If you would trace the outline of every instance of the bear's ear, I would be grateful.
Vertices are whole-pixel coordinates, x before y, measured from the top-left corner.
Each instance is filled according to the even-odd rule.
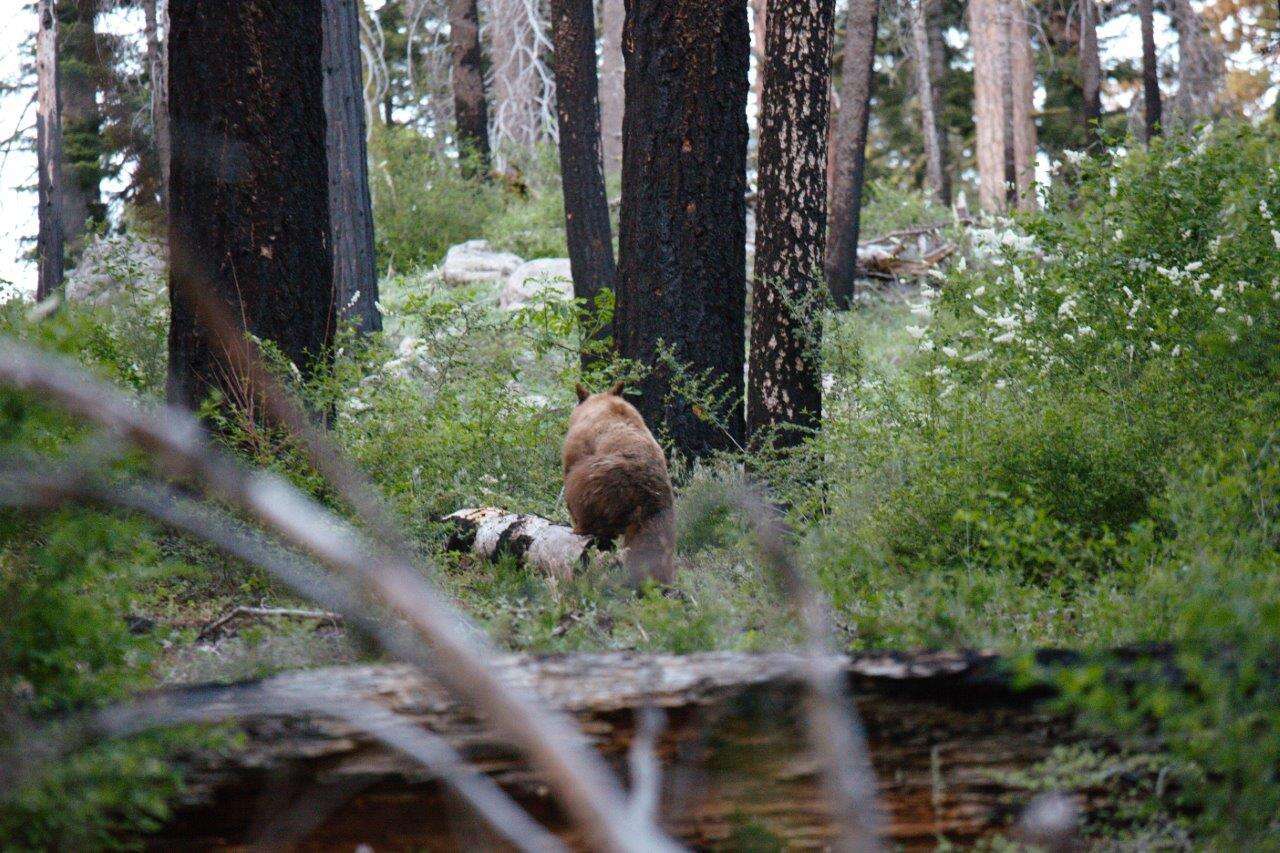
[[[619,380],[612,385],[609,390],[608,393],[615,396],[621,396],[625,385],[625,380]]]
[[[581,382],[577,382],[575,385],[576,394],[579,402],[583,402],[590,396],[590,392],[588,390]]]

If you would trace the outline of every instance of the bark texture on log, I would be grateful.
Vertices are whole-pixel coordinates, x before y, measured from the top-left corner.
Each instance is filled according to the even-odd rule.
[[[64,277],[65,227],[63,207],[62,137],[57,54],[57,21],[52,0],[39,0],[37,7],[38,25],[36,42],[37,100],[38,224],[37,252],[38,272],[36,299],[42,301],[61,289]]]
[[[879,0],[850,0],[847,17],[843,62],[843,74],[839,95],[839,106],[832,143],[832,175],[825,268],[828,285],[837,308],[846,309],[852,305],[856,272],[866,148],[879,10]]]
[[[639,385],[638,408],[655,433],[667,433],[682,456],[695,457],[742,444],[745,339],[745,214],[749,37],[746,5],[732,0],[632,0],[628,3],[624,45],[626,85],[622,195],[615,334],[621,356],[654,368]],[[713,384],[715,397],[725,402],[718,411],[699,411],[698,402],[679,392],[679,375],[658,355],[661,341],[688,375]]]
[[[602,147],[605,175],[610,176],[620,175],[622,167],[622,140],[625,91],[622,41],[625,18],[625,0],[601,0],[601,34],[600,102]]]
[[[592,0],[551,0],[550,7],[557,97],[558,141],[564,201],[567,245],[575,297],[593,304],[600,291],[614,288],[615,272],[611,227],[602,163],[600,113],[596,67],[594,12]],[[587,367],[592,359],[583,355],[583,366]]]
[[[826,129],[828,125],[830,68],[834,25],[834,0],[812,0],[774,4],[768,13],[760,139],[758,151],[759,179],[746,428],[753,441],[767,436],[780,445],[796,445],[821,423],[820,353],[822,302],[820,290],[827,232]]]
[[[484,85],[477,0],[449,0],[450,45],[452,65],[452,86],[457,140],[465,174],[487,175],[490,168],[490,147],[488,133],[488,107]]]
[[[1139,17],[1142,43],[1142,74],[1143,80],[1145,131],[1144,142],[1161,133],[1162,119],[1162,107],[1159,80],[1159,72],[1154,35],[1153,0],[1137,0],[1137,8]]]
[[[361,67],[359,14],[356,0],[322,0],[324,12],[323,58],[332,255],[334,262],[333,289],[341,315],[363,333],[381,330],[374,248],[373,214],[369,183],[367,141]]]
[[[616,767],[621,769],[641,711],[652,706],[666,711],[668,724],[656,747],[662,770],[659,804],[663,824],[685,842],[699,848],[741,849],[750,840],[773,847],[820,847],[834,839],[815,759],[808,752],[801,725],[804,670],[800,658],[789,654],[702,653],[684,656],[619,653],[545,657],[511,656],[496,662],[507,677],[576,717],[586,737]],[[1068,720],[1039,706],[1043,694],[1014,692],[991,654],[863,654],[846,662],[868,738],[892,845],[905,850],[933,850],[941,839],[963,845],[1003,831],[1034,794],[1010,779],[1048,757],[1053,747],[1079,739]],[[243,745],[227,753],[192,757],[186,799],[167,826],[148,841],[155,849],[226,849],[252,841],[267,809],[288,810],[288,785],[303,792],[293,806],[315,820],[294,849],[350,849],[359,842],[380,849],[464,850],[487,842],[472,819],[421,767],[377,744],[349,726],[313,717],[249,720]],[[545,824],[575,846],[582,846],[540,781],[482,722],[432,682],[406,666],[364,666],[291,673],[241,685],[189,688],[211,702],[251,699],[262,692],[325,688],[331,696],[373,701],[441,735]],[[1086,812],[1097,805],[1096,791],[1076,792]],[[332,794],[331,810],[316,815],[314,807],[323,794]]]
[[[574,534],[570,527],[556,524],[538,516],[510,513],[495,507],[461,509],[441,519],[453,527],[445,549],[460,553],[469,553],[482,559],[493,560],[506,556],[557,579],[566,581],[572,579],[577,568],[586,564],[598,543],[591,537]]]
[[[233,403],[247,404],[247,388],[195,303],[199,293],[221,303],[234,322],[275,345],[303,371],[327,352],[335,330],[337,305],[334,292],[322,61],[322,10],[319,2],[258,0],[208,4],[199,0],[171,0],[170,105],[174,142],[170,194],[170,399],[194,406],[202,401],[212,387],[219,387]]]

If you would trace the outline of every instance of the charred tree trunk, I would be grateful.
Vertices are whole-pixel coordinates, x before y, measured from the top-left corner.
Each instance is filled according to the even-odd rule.
[[[374,251],[373,217],[368,175],[368,157],[360,55],[360,31],[357,0],[322,0],[324,20],[323,47],[324,89],[332,254],[334,263],[333,291],[341,316],[362,333],[382,330],[382,320],[377,306],[378,296]]]
[[[564,199],[567,243],[575,297],[593,306],[600,291],[613,288],[615,275],[611,228],[601,155],[600,114],[596,71],[595,30],[592,0],[551,0],[550,7],[555,60],[554,70],[557,95],[558,141]],[[582,366],[587,367],[594,358],[584,352]]]
[[[846,309],[852,305],[857,264],[857,247],[860,230],[860,214],[864,181],[865,155],[880,0],[850,0],[843,55],[843,75],[839,98],[840,104],[830,157],[834,159],[825,268],[828,285],[837,308]]]
[[[936,200],[943,205],[949,204],[949,194],[944,175],[944,157],[945,133],[941,131],[936,110],[940,99],[936,92],[936,84],[932,77],[931,44],[928,31],[929,7],[933,4],[926,0],[916,0],[910,7],[916,88],[921,120],[921,133],[925,155],[926,169],[926,185]]]
[[[653,429],[669,434],[679,452],[692,457],[741,444],[745,319],[745,183],[749,38],[746,8],[734,0],[629,0],[625,34],[626,90],[620,253],[615,331],[621,355],[653,368],[640,385],[639,409]],[[692,400],[681,392],[675,367],[658,354],[664,344],[687,375],[712,383],[719,404],[711,411],[702,410],[707,400]]]
[[[768,15],[759,152],[759,182],[746,424],[753,443],[770,437],[779,445],[796,445],[821,424],[821,278],[826,238],[826,131],[829,115],[829,86],[834,23],[834,0],[814,0],[809,3],[773,3]]]
[[[452,84],[457,141],[464,174],[471,176],[488,174],[490,167],[490,152],[488,132],[488,107],[484,86],[477,0],[449,0],[450,47],[452,62]]]
[[[420,674],[405,666],[359,666],[286,673],[250,683],[172,688],[153,697],[167,708],[211,705],[247,716],[241,740],[230,750],[200,752],[190,760],[186,789],[169,822],[146,841],[156,849],[241,849],[252,841],[263,802],[276,802],[281,810],[267,819],[310,818],[293,838],[272,839],[302,849],[352,849],[362,843],[376,849],[476,850],[480,828],[434,775],[349,725],[303,712],[268,711],[300,692],[322,690],[337,701],[372,702],[442,737],[574,849],[587,849],[540,779],[474,712]],[[698,653],[684,656],[617,653],[505,657],[495,662],[512,682],[529,686],[550,705],[574,716],[592,745],[624,776],[643,708],[659,708],[667,724],[651,747],[658,760],[657,805],[663,827],[693,849],[774,849],[830,849],[837,839],[824,788],[802,728],[805,659],[789,654]],[[984,838],[1013,834],[1021,810],[1037,795],[1037,765],[1050,760],[1055,748],[1074,746],[1118,758],[1116,743],[1089,738],[1045,701],[1047,688],[1016,689],[999,659],[985,654],[867,653],[844,662],[866,733],[890,850],[933,851],[941,844],[968,850]],[[1064,791],[1086,819],[1106,823],[1132,779],[1113,783],[1083,780]],[[287,799],[283,779],[293,779],[310,798]]]
[[[215,321],[222,320],[271,341],[303,371],[327,353],[334,333],[337,308],[333,280],[322,58],[323,18],[322,4],[301,0],[284,3],[255,0],[212,4],[194,0],[172,0],[170,40],[171,117],[175,141],[170,190],[170,399],[197,405],[213,387],[219,387],[233,405],[253,402]]]
[[[102,66],[97,43],[96,20],[100,4],[99,0],[73,0],[57,5],[55,12],[59,19],[59,85],[63,128],[62,203],[67,245],[73,257],[83,248],[87,232],[105,217],[105,207],[101,199],[100,183],[103,177],[102,117],[97,102],[99,83],[97,76]]]
[[[171,151],[168,108],[167,33],[167,0],[145,0],[143,5],[145,23],[150,100],[158,201],[162,212],[168,210],[168,188]]]
[[[605,174],[610,177],[620,175],[622,166],[622,131],[625,91],[622,40],[625,17],[625,0],[601,0],[601,28],[602,32],[601,51],[600,98],[602,148]]]
[[[64,275],[65,237],[62,204],[62,148],[57,53],[57,19],[54,13],[53,0],[40,0],[37,4],[38,25],[36,45],[37,93],[38,229],[37,251],[38,273],[36,300],[42,301],[61,289]]]
[[[1144,141],[1148,141],[1161,132],[1162,122],[1162,110],[1158,64],[1154,35],[1153,6],[1152,0],[1137,0],[1142,42],[1142,69],[1144,100],[1145,136]]]
[[[1079,60],[1083,98],[1082,113],[1086,148],[1092,151],[1101,147],[1100,129],[1101,113],[1101,70],[1099,50],[1097,39],[1097,8],[1095,0],[1080,0],[1080,19]]]

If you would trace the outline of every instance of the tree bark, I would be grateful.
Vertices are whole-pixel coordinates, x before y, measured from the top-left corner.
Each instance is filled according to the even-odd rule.
[[[602,146],[605,175],[610,176],[620,175],[622,167],[622,130],[625,92],[622,41],[625,18],[625,0],[601,0],[602,27],[600,89]]]
[[[851,308],[854,293],[867,137],[880,0],[850,0],[846,26],[840,104],[830,157],[834,160],[825,266],[827,281],[837,308]]]
[[[657,707],[665,714],[665,730],[650,744],[659,764],[657,802],[663,825],[693,849],[791,849],[827,849],[837,838],[822,783],[803,731],[804,660],[792,654],[715,652],[681,655],[617,653],[506,657],[496,662],[512,682],[530,686],[551,705],[573,715],[594,747],[624,776],[643,708]],[[966,849],[986,837],[1012,834],[1019,811],[1036,796],[1036,767],[1060,747],[1078,746],[1116,757],[1115,743],[1088,738],[1046,704],[1048,689],[1014,689],[999,659],[990,654],[866,653],[845,661],[866,733],[891,849],[934,850],[942,842]],[[243,723],[243,738],[232,750],[200,752],[190,760],[184,797],[165,826],[146,840],[157,849],[224,849],[248,844],[262,828],[262,803],[277,803],[276,819],[311,817],[296,840],[300,849],[339,848],[473,850],[486,844],[464,809],[431,773],[348,724],[302,713],[282,716],[258,711]],[[408,666],[360,666],[287,673],[238,685],[177,687],[156,695],[168,707],[214,704],[231,712],[273,707],[277,698],[322,689],[337,700],[371,701],[444,738],[575,850],[585,846],[529,767],[468,708]],[[1067,793],[1086,817],[1101,819],[1115,812],[1119,786],[1085,782]],[[301,795],[292,801],[281,794],[282,779],[291,779]]]
[[[749,43],[746,8],[734,0],[629,0],[625,33],[626,91],[620,253],[615,333],[621,355],[652,369],[640,384],[639,409],[652,428],[669,436],[679,453],[692,457],[741,445],[745,322],[745,209]],[[680,381],[681,373],[712,383],[717,401],[690,399]],[[679,372],[658,351],[664,344],[681,367]]]
[[[755,64],[756,74],[753,84],[753,93],[757,111],[757,134],[763,126],[763,91],[767,54],[766,50],[767,34],[768,0],[749,0],[752,13],[752,51]]]
[[[575,297],[593,306],[600,291],[614,288],[615,270],[611,229],[601,154],[600,114],[596,71],[595,30],[592,0],[550,0],[555,59],[554,70],[557,95],[558,140],[564,200],[567,243]],[[584,369],[595,359],[584,351],[582,358]]]
[[[759,183],[746,425],[753,442],[772,439],[776,445],[796,445],[821,425],[821,277],[826,241],[826,132],[829,116],[829,90],[834,21],[834,0],[774,3],[768,16],[759,151]]]
[[[37,93],[38,235],[37,244],[38,275],[36,301],[42,301],[60,290],[63,284],[65,240],[63,213],[62,141],[58,79],[57,35],[58,21],[53,8],[53,0],[39,0],[37,7],[38,24],[36,44]]]
[[[450,45],[452,62],[452,84],[457,141],[464,174],[486,176],[490,169],[490,151],[488,131],[488,107],[484,84],[477,0],[449,0]]]
[[[321,4],[300,0],[284,3],[260,0],[208,4],[199,0],[171,0],[170,102],[174,145],[170,197],[170,398],[194,406],[217,386],[233,404],[248,405],[252,400],[213,315],[274,343],[303,372],[328,353],[336,321],[322,62],[323,12]]]
[[[936,201],[943,205],[949,205],[948,190],[944,174],[944,156],[945,134],[940,127],[936,110],[939,99],[932,76],[933,62],[931,56],[931,45],[928,30],[931,3],[927,0],[914,0],[910,7],[916,89],[921,121],[921,131],[926,163],[926,185]]]
[[[926,11],[926,26],[929,57],[931,86],[933,98],[933,109],[938,136],[938,149],[942,166],[942,203],[948,206],[952,203],[952,170],[948,128],[943,95],[947,81],[950,64],[943,32],[943,0],[924,0]]]
[[[97,45],[96,20],[100,4],[99,0],[72,0],[56,5],[55,12],[59,19],[59,45],[58,49],[60,98],[63,127],[62,204],[67,247],[73,257],[78,255],[93,224],[104,220],[106,211],[101,199],[100,184],[103,174],[102,118],[97,101],[102,60]]]
[[[324,89],[332,254],[334,263],[333,290],[342,317],[362,333],[382,330],[382,321],[378,306],[378,290],[374,250],[373,216],[368,174],[367,140],[361,69],[360,34],[357,0],[322,0],[324,20],[323,47]]]
[[[1220,101],[1226,76],[1226,60],[1221,50],[1208,35],[1202,18],[1188,0],[1170,0],[1169,11],[1178,36],[1179,53],[1178,76],[1178,89],[1172,100],[1170,114],[1173,121],[1185,128],[1190,128],[1198,122],[1215,117],[1220,111]]]
[[[1035,83],[1035,65],[1027,19],[1027,10],[1022,0],[1004,0],[1008,7],[1008,25],[1007,40],[1010,58],[1008,89],[1010,94],[1015,201],[1020,210],[1034,210],[1037,206],[1035,183],[1037,136],[1033,112],[1033,103]]]
[[[1000,7],[1004,0],[971,0],[969,7],[970,37],[973,55],[975,154],[979,176],[979,207],[986,212],[1003,212],[1007,206],[1007,170],[1005,121],[1006,107],[1006,90],[1003,58],[1006,54],[1004,29],[1000,21]]]
[[[168,102],[167,35],[168,28],[167,0],[146,0],[143,4],[145,25],[147,58],[150,94],[150,109],[152,124],[154,152],[157,168],[158,184],[158,200],[162,213],[168,210],[168,191],[171,151]]]
[[[1097,39],[1097,19],[1098,11],[1095,0],[1080,0],[1080,20],[1079,59],[1083,99],[1082,114],[1087,150],[1098,150],[1101,146],[1100,126],[1101,116],[1101,70],[1099,50]]]
[[[1137,0],[1142,42],[1142,68],[1144,101],[1145,135],[1144,142],[1161,133],[1162,123],[1162,111],[1158,63],[1154,35],[1153,7],[1152,0]]]

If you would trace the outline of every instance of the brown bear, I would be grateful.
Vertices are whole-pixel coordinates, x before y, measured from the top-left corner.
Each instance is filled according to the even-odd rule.
[[[576,533],[612,540],[622,535],[626,549],[624,561],[635,585],[650,577],[665,585],[674,579],[674,547],[675,543],[674,498],[664,454],[638,411],[621,396],[623,383],[619,382],[603,393],[591,394],[579,383],[576,388],[579,401],[570,418],[562,453],[566,500]]]

